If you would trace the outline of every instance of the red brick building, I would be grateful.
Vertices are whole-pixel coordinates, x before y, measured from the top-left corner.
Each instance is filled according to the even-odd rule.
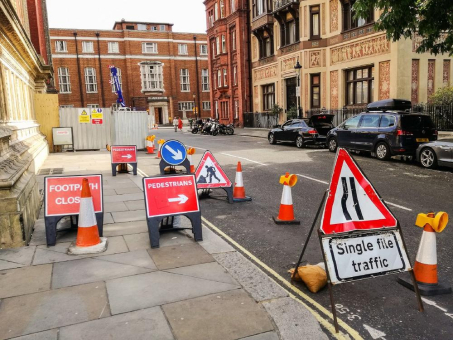
[[[188,118],[195,116],[192,112],[194,107],[201,107],[197,116],[208,117],[211,111],[210,98],[210,86],[208,66],[208,52],[205,34],[180,33],[172,32],[172,24],[164,23],[136,22],[121,21],[115,23],[113,30],[50,29],[52,54],[59,93],[60,105],[64,107],[109,107],[116,102],[117,97],[110,82],[110,65],[117,67],[124,98],[126,105],[142,110],[148,109],[155,114],[155,122],[161,124],[169,123],[170,119],[176,116],[182,117],[185,110]]]
[[[249,13],[248,8],[248,1],[228,0],[205,0],[207,20],[209,51],[209,72],[212,86],[211,92],[212,116],[217,118],[223,123],[232,123],[243,126],[243,112],[251,112],[252,102],[250,88],[249,50],[250,46],[250,36],[248,20]]]

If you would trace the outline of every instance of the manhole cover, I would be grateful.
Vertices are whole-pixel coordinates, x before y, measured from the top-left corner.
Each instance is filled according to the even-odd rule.
[[[62,174],[63,172],[63,168],[44,168],[39,170],[38,175],[47,175],[58,174]]]

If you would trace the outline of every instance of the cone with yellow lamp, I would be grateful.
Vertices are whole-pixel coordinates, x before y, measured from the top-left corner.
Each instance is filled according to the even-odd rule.
[[[448,286],[440,284],[438,280],[437,259],[437,250],[436,233],[442,232],[445,228],[448,222],[448,214],[444,212],[439,212],[436,214],[432,213],[424,214],[418,214],[415,225],[424,229],[423,230],[422,237],[419,246],[413,271],[421,294],[427,296],[444,294],[448,294],[452,292],[452,288]],[[411,282],[403,277],[398,278],[398,282],[408,288],[414,291],[414,287]]]
[[[294,211],[292,197],[291,189],[297,182],[297,175],[287,173],[280,177],[280,184],[283,184],[283,190],[279,212],[278,216],[272,218],[276,224],[290,224],[299,225],[300,221],[296,220],[294,216]]]
[[[165,141],[164,139],[161,139],[157,141],[158,145],[158,153],[156,158],[159,159],[161,159],[161,149],[162,145],[166,142]]]
[[[101,253],[107,250],[107,245],[108,243],[107,238],[99,237],[99,233],[94,209],[93,200],[92,198],[88,179],[84,178],[82,182],[82,189],[80,201],[80,209],[78,219],[78,229],[76,241],[71,244],[68,250],[68,254],[73,255],[80,255]]]
[[[190,164],[190,173],[195,173],[195,167],[192,162],[192,155],[195,154],[195,148],[187,148],[187,153]]]
[[[154,142],[156,136],[154,135],[150,135],[152,136],[147,136],[146,140],[146,144],[147,154],[153,154],[155,153],[155,149]]]
[[[233,192],[233,202],[243,202],[250,201],[253,199],[250,197],[245,195],[245,190],[243,180],[242,169],[241,162],[238,162],[237,167],[236,175],[235,178],[235,182]]]

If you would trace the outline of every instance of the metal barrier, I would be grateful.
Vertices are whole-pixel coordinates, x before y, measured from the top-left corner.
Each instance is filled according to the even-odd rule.
[[[145,111],[115,111],[112,113],[111,136],[112,145],[136,145],[138,149],[146,149],[145,140],[149,133],[148,127],[149,121],[148,113]]]

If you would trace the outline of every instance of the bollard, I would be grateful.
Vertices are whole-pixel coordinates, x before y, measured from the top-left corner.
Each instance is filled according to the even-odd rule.
[[[280,177],[279,183],[283,185],[283,190],[279,212],[278,216],[272,218],[276,224],[300,224],[300,221],[296,220],[294,216],[294,210],[293,206],[291,189],[297,182],[297,175],[287,173]]]

